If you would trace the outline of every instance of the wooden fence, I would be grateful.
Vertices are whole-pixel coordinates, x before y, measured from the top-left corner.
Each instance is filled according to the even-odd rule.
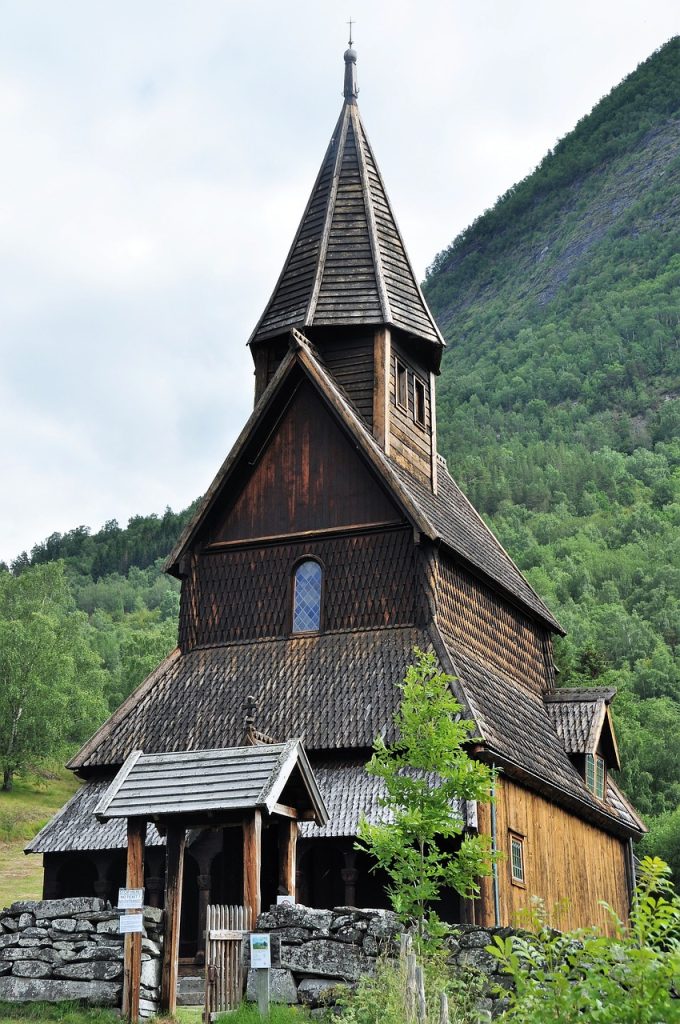
[[[205,1000],[204,1021],[209,1024],[221,1013],[238,1008],[242,1000],[244,989],[244,955],[243,944],[251,928],[251,909],[241,906],[211,905],[207,908],[205,940]]]
[[[434,1024],[434,1018],[428,1016],[425,991],[424,974],[422,966],[418,964],[416,955],[412,948],[411,936],[404,933],[401,937],[400,952],[400,958],[404,980],[404,996],[405,1018],[406,1024],[429,1024]],[[439,994],[438,1015],[438,1024],[449,1024],[448,996],[442,990]]]

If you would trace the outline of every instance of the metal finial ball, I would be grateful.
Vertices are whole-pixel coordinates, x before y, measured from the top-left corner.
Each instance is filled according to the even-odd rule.
[[[344,59],[346,63],[356,63],[357,59],[357,54],[355,50],[350,47],[345,51],[344,55]]]

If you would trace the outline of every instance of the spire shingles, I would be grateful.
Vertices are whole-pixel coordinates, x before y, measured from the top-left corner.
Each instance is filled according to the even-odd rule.
[[[390,324],[441,348],[444,342],[421,292],[407,254],[356,105],[355,79],[351,90],[345,89],[345,102],[332,139],[289,254],[273,294],[249,341],[263,341],[296,326],[301,329],[318,326],[369,325]],[[356,56],[352,50],[351,69],[355,67]]]

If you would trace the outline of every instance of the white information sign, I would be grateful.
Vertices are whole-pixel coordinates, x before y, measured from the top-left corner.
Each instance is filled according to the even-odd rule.
[[[291,906],[295,905],[293,897],[290,895],[285,894],[283,895],[277,895],[276,900],[277,906],[282,905],[286,905]]]
[[[119,930],[121,934],[128,933],[139,933],[143,932],[143,915],[139,914],[130,914],[126,915],[121,915],[119,919]]]
[[[251,968],[256,969],[265,969],[271,967],[271,949],[270,934],[251,933],[250,940]]]
[[[144,901],[144,889],[119,888],[118,895],[118,909],[142,909]]]

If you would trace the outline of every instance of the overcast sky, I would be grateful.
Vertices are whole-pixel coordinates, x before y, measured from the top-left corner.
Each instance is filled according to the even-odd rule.
[[[678,31],[678,0],[420,0],[294,0],[116,0],[0,0],[0,559],[10,560],[50,534],[84,524],[97,531],[106,520],[184,507],[206,489],[252,407],[252,366],[245,343],[275,283],[340,109],[347,17],[354,16],[362,115],[417,272],[508,187],[531,171],[548,148],[634,67]]]

